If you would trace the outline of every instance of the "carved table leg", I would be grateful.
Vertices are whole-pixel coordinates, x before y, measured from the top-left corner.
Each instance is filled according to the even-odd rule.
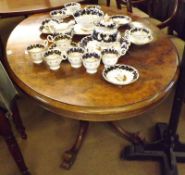
[[[130,142],[134,144],[137,143],[141,143],[145,142],[145,138],[141,136],[139,132],[133,133],[128,131],[123,128],[117,123],[113,122],[109,122],[110,125],[120,134],[121,134],[121,136]]]
[[[27,139],[27,134],[26,136],[25,127],[23,125],[22,119],[21,119],[17,104],[16,99],[16,97],[15,97],[12,102],[11,109],[12,107],[12,115],[13,121],[19,133],[23,139]]]
[[[26,166],[22,155],[18,145],[14,136],[11,129],[11,126],[8,119],[6,118],[5,113],[5,112],[0,109],[0,134],[4,139],[7,145],[9,150],[17,165],[22,174],[23,175],[31,175],[28,170]]]
[[[88,129],[89,123],[89,122],[84,121],[80,121],[80,124],[78,134],[74,144],[71,149],[70,149],[64,153],[63,157],[63,161],[61,165],[62,167],[66,169],[70,169],[73,164],[75,161],[78,153],[81,147],[86,135]]]

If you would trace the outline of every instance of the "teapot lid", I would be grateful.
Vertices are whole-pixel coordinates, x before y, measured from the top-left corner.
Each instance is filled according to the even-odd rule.
[[[115,22],[113,21],[111,17],[106,14],[102,20],[96,25],[100,27],[105,27],[111,29],[115,28],[117,26]]]

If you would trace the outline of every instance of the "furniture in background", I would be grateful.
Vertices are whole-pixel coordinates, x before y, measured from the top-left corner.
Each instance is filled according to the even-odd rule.
[[[78,0],[61,0],[57,1],[47,0],[36,0],[38,1],[32,0],[27,1],[21,0],[16,1],[6,0],[2,0],[4,1],[0,1],[0,17],[23,16],[38,13],[51,11],[52,10],[61,8],[65,3],[74,2],[79,2],[93,4],[97,4],[98,2],[97,0],[89,1],[91,0],[86,0],[82,1]]]
[[[106,0],[106,5],[109,6],[110,6],[110,0]]]
[[[128,4],[129,6],[129,12],[133,12],[132,8],[134,7],[132,6],[142,3],[147,3],[148,10],[147,13],[151,16],[153,17],[154,15],[156,18],[156,14],[164,16],[164,13],[169,15],[166,20],[157,25],[157,27],[159,27],[161,29],[172,24],[175,17],[176,16],[179,4],[179,0],[173,0],[173,2],[171,6],[167,9],[163,9],[159,10],[159,8],[157,8],[155,4],[158,1],[154,0],[149,0],[151,1],[145,0],[126,0],[128,1],[122,0],[116,0],[117,8],[120,9],[121,9],[122,5]],[[160,2],[160,6],[163,7],[162,3],[163,2]],[[158,12],[160,11],[160,13]]]
[[[30,174],[26,166],[22,155],[20,149],[12,132],[11,127],[9,120],[9,118],[12,118],[15,125],[22,138],[25,139],[27,138],[23,124],[19,114],[19,112],[16,101],[17,96],[17,92],[7,74],[3,66],[0,61],[0,134],[4,139],[8,147],[10,152],[16,163],[19,169],[23,175],[30,175]]]
[[[8,67],[11,76],[17,85],[27,94],[36,100],[45,108],[61,116],[74,119],[79,121],[80,125],[76,140],[72,148],[67,151],[64,155],[62,166],[68,169],[71,167],[75,160],[80,149],[87,132],[89,123],[90,121],[99,122],[97,121],[107,122],[112,125],[128,140],[134,143],[143,141],[137,134],[128,132],[121,128],[117,122],[114,121],[136,116],[148,110],[153,107],[166,97],[176,80],[178,71],[178,56],[175,48],[168,38],[159,29],[154,26],[146,19],[140,19],[153,31],[155,42],[141,47],[132,46],[129,53],[122,58],[119,59],[119,63],[132,65],[138,69],[140,73],[140,79],[131,85],[122,87],[109,84],[102,78],[103,65],[101,65],[97,73],[93,75],[86,74],[84,67],[76,70],[72,68],[68,62],[62,62],[61,69],[55,72],[50,71],[45,64],[38,65],[34,65],[29,57],[25,55],[25,49],[30,43],[39,42],[46,37],[41,35],[38,29],[42,21],[49,16],[46,14],[37,14],[27,18],[15,28],[9,37],[6,50]],[[102,10],[110,15],[116,15],[122,13],[129,15],[126,8],[120,11],[115,8],[105,7],[102,6]],[[131,14],[133,20],[139,19]],[[158,60],[152,60],[155,56]],[[23,31],[31,31],[29,32],[21,32]]]
[[[185,47],[184,50],[183,57],[182,59],[180,69],[180,73],[178,81],[177,81],[175,94],[169,122],[168,124],[164,123],[157,123],[156,126],[156,132],[157,138],[153,143],[141,144],[136,144],[132,146],[126,147],[122,153],[121,157],[124,159],[131,160],[157,160],[161,162],[162,174],[165,175],[178,175],[177,164],[177,162],[181,162],[185,163],[185,144],[183,144],[179,141],[179,137],[177,133],[177,130],[181,111],[182,107],[185,97]]]

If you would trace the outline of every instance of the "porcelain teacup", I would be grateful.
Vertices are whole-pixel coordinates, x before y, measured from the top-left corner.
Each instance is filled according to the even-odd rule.
[[[85,53],[82,57],[82,60],[83,64],[86,69],[86,72],[90,74],[93,74],[97,72],[97,68],[99,67],[101,59],[100,54],[95,52],[89,52]]]
[[[72,2],[64,4],[64,7],[67,9],[68,13],[68,14],[72,15],[77,11],[81,9],[81,5],[79,3],[75,2]]]
[[[68,59],[71,64],[71,65],[73,68],[77,68],[81,67],[82,63],[82,57],[84,53],[84,49],[80,47],[74,47],[70,48],[67,52]]]
[[[58,70],[60,68],[60,64],[63,59],[63,56],[61,51],[57,50],[47,50],[49,51],[45,52],[44,57],[45,60],[51,70]]]
[[[50,12],[50,16],[54,19],[60,20],[68,17],[69,15],[68,13],[67,15],[67,10],[68,9],[64,8],[59,10],[54,10]]]
[[[102,53],[102,60],[105,66],[106,67],[114,65],[117,63],[120,55],[118,51],[116,49],[112,48],[108,48],[103,50],[102,49],[101,55]]]
[[[58,35],[57,35],[54,37],[50,35],[47,36],[47,39],[49,42],[53,42],[61,51],[66,51],[71,47],[72,37],[68,35],[64,34],[65,35],[60,34]]]
[[[43,57],[47,47],[48,43],[46,40],[43,44],[38,43],[29,45],[26,50],[29,55],[31,58],[33,62],[33,63],[38,64],[42,63],[43,61]]]

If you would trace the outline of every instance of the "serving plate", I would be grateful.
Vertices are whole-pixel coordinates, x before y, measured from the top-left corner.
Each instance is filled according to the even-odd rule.
[[[131,17],[123,15],[116,15],[111,17],[114,22],[119,26],[127,25],[128,24],[132,21]]]
[[[115,64],[117,65],[107,67],[105,68],[104,69],[102,73],[103,78],[108,82],[115,85],[127,85],[135,82],[139,78],[139,74],[138,70],[133,67],[129,65],[121,64]]]

